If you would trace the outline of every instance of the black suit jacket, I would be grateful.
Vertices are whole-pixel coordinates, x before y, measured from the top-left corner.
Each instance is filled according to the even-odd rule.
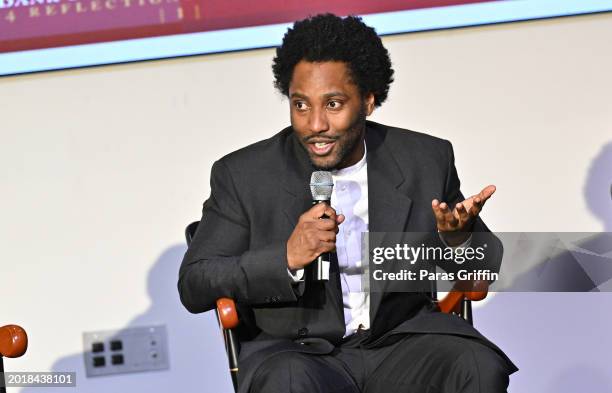
[[[273,137],[232,153],[214,163],[211,174],[211,196],[203,205],[202,221],[181,265],[178,284],[181,300],[190,312],[196,313],[214,309],[217,297],[230,297],[237,301],[242,322],[239,334],[242,342],[253,341],[252,348],[287,348],[275,343],[275,339],[320,342],[321,352],[330,351],[334,344],[340,343],[345,332],[342,297],[337,264],[332,263],[329,283],[322,285],[308,283],[296,285],[287,274],[286,243],[300,215],[311,207],[309,183],[313,167],[290,126]],[[448,141],[411,131],[394,128],[368,121],[366,133],[370,232],[436,232],[436,224],[431,208],[432,198],[447,201],[451,206],[463,199],[455,167],[452,146]],[[371,329],[365,345],[381,345],[396,334],[405,332],[458,334],[480,340],[505,356],[501,351],[460,318],[436,312],[429,297],[423,293],[387,292],[372,292],[370,299]],[[479,219],[473,231],[489,231]]]

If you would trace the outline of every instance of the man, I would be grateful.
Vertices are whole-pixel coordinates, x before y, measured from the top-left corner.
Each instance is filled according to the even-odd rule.
[[[362,287],[360,277],[363,272],[360,238],[362,232],[438,232],[450,247],[478,241],[476,233],[489,231],[477,215],[496,189],[492,185],[464,201],[461,195],[450,142],[425,135],[369,122],[365,118],[386,100],[393,73],[388,54],[374,30],[354,17],[340,18],[327,13],[294,23],[278,49],[273,66],[276,87],[289,98],[291,126],[271,138],[227,155],[212,166],[210,197],[204,204],[202,221],[179,270],[179,290],[183,304],[190,312],[203,312],[214,308],[217,297],[231,297],[237,301],[241,320],[239,334],[241,338],[239,392],[505,392],[509,375],[517,369],[502,352],[459,317],[440,313],[426,294],[410,292],[375,292]],[[308,184],[312,170],[328,170],[333,174],[335,187],[330,206],[322,204],[313,206]],[[328,283],[305,280],[302,271],[322,253],[334,251]]]

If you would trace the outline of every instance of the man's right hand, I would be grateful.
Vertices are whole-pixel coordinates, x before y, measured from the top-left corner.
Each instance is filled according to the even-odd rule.
[[[301,215],[297,224],[287,242],[287,257],[288,267],[291,271],[303,268],[315,260],[322,253],[334,251],[335,249],[336,234],[338,233],[338,225],[342,223],[345,219],[344,215],[337,215],[335,210],[326,203],[319,203]]]

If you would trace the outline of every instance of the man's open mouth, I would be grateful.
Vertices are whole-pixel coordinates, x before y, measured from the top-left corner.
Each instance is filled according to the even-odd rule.
[[[316,155],[323,156],[327,154],[332,150],[334,145],[335,145],[336,141],[327,141],[323,142],[310,142],[308,145],[311,151],[312,152]]]

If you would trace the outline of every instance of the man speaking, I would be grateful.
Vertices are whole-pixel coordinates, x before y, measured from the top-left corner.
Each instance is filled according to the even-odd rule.
[[[182,303],[192,313],[214,309],[216,298],[229,297],[237,301],[241,322],[238,333],[241,341],[239,392],[362,392],[445,393],[468,392],[496,393],[506,391],[510,374],[517,369],[503,352],[459,317],[439,313],[427,293],[405,292],[377,293],[362,287],[363,261],[360,236],[364,232],[440,232],[440,238],[452,247],[471,242],[471,233],[488,231],[478,215],[496,188],[490,185],[466,200],[460,192],[451,143],[431,136],[371,122],[365,119],[385,101],[393,76],[389,55],[374,30],[355,17],[341,18],[327,13],[299,21],[287,32],[273,62],[275,85],[288,99],[291,125],[270,138],[227,155],[213,164],[211,175],[211,195],[204,205],[201,223],[181,265],[178,285]],[[330,171],[334,186],[331,203],[313,204],[309,185],[313,171]],[[330,254],[328,280],[316,281],[303,272],[324,253]]]

